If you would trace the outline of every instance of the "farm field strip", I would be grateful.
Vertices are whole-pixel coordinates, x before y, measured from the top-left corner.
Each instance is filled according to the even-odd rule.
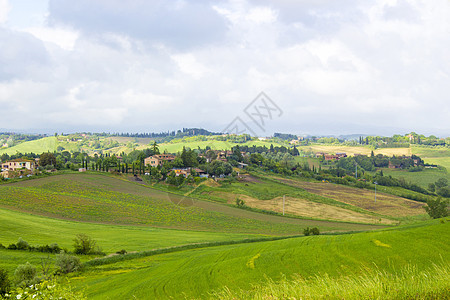
[[[73,245],[73,239],[76,234],[82,233],[86,234],[94,239],[105,253],[113,253],[122,249],[129,251],[140,251],[168,247],[177,246],[186,244],[219,241],[238,240],[248,238],[260,237],[263,235],[256,235],[194,231],[188,231],[147,227],[141,226],[128,226],[97,224],[82,222],[66,221],[27,214],[9,210],[0,209],[0,243],[6,246],[13,243],[16,243],[19,237],[23,239],[32,245],[42,245],[56,243],[61,247],[71,249]]]
[[[186,200],[183,196],[165,193],[145,186],[117,179],[110,176],[94,174],[66,174],[8,184],[0,185],[0,207],[71,220],[114,224],[147,225],[157,227],[225,232],[276,234],[287,235],[297,234],[310,224],[317,224],[323,231],[332,230],[363,230],[377,228],[369,225],[316,221],[284,218],[247,211],[221,204],[197,200],[193,201],[193,205],[184,207],[174,204]]]
[[[280,178],[276,179],[288,184],[302,188],[309,192],[327,197],[377,213],[387,216],[396,217],[400,217],[424,214],[423,203],[383,193],[381,192],[383,187],[380,187],[381,191],[377,192],[377,202],[375,202],[374,191],[350,187],[329,183],[322,183]]]
[[[450,182],[450,173],[446,171],[437,169],[425,169],[419,172],[408,172],[404,170],[388,169],[383,169],[384,176],[388,176],[390,175],[395,178],[402,178],[406,181],[419,185],[423,188],[427,189],[430,183],[435,183],[438,179],[443,178],[447,178]],[[434,163],[439,165],[446,166],[440,158],[435,160],[433,159],[425,159],[425,162]],[[450,158],[448,162],[450,163]],[[450,165],[448,166],[450,169]]]
[[[282,214],[284,209],[285,214],[309,218],[336,221],[343,221],[359,223],[376,224],[394,224],[398,222],[386,218],[363,213],[339,207],[318,202],[315,202],[296,197],[285,197],[284,208],[283,207],[283,197],[278,197],[268,200],[261,200],[242,194],[237,194],[222,192],[213,192],[208,195],[219,198],[226,199],[229,204],[234,204],[236,197],[244,201],[247,206],[268,211],[276,212]]]
[[[86,291],[90,298],[97,299],[108,297],[114,298],[126,296],[164,298],[184,296],[189,297],[206,297],[208,292],[227,286],[232,289],[250,289],[252,284],[262,282],[266,277],[277,280],[297,274],[306,277],[325,273],[333,277],[362,272],[366,269],[380,268],[388,272],[393,272],[406,265],[413,264],[420,270],[429,267],[432,262],[448,262],[450,258],[450,245],[446,242],[450,239],[449,221],[442,224],[437,220],[424,224],[363,233],[334,236],[319,236],[295,238],[284,240],[189,250],[159,255],[90,268],[78,276],[72,278],[72,282],[79,287],[87,286]]]
[[[298,149],[303,151],[322,152],[331,154],[332,153],[345,153],[350,156],[354,156],[355,154],[370,155],[372,150],[370,147],[364,146],[355,146],[335,145],[331,145],[314,144],[307,146],[299,146]],[[373,150],[375,155],[380,154],[389,156],[396,155],[396,156],[403,155],[411,155],[411,148],[382,148]]]
[[[271,144],[275,147],[276,146],[282,146],[282,145],[274,142],[250,141],[243,143],[237,143],[225,141],[210,140],[206,141],[179,142],[169,143],[164,143],[159,145],[160,150],[161,152],[166,151],[170,153],[176,153],[182,151],[183,147],[194,149],[196,149],[199,147],[203,149],[207,146],[211,147],[211,149],[220,150],[224,150],[229,149],[237,145],[242,146],[265,146],[269,149]],[[143,145],[137,149],[144,149],[150,147],[147,145]]]

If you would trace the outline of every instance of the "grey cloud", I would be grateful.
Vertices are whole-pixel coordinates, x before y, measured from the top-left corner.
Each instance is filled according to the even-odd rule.
[[[50,0],[49,7],[49,15],[48,19],[50,24],[56,24],[60,23],[72,26],[83,31],[86,35],[100,35],[106,33],[115,33],[129,36],[154,43],[162,43],[176,48],[193,47],[208,43],[220,41],[223,37],[227,28],[226,21],[213,9],[210,1],[198,1],[194,3],[181,1],[164,1],[160,0],[150,1],[139,0],[129,1],[118,1],[82,0],[78,1],[62,0]]]
[[[29,34],[15,31],[0,27],[0,40],[1,44],[0,51],[0,81],[4,81],[16,79],[24,79],[33,78],[39,80],[44,80],[47,75],[44,69],[52,62],[42,41]]]
[[[356,22],[365,16],[360,10],[358,4],[361,1],[353,0],[340,1],[330,0],[304,0],[300,1],[296,0],[279,0],[275,1],[271,0],[250,0],[251,3],[255,5],[262,5],[271,7],[279,12],[280,21],[290,24],[293,23],[301,23],[307,27],[318,29],[316,30],[334,31],[338,29],[336,22]]]
[[[398,20],[408,22],[414,22],[419,21],[420,17],[418,12],[411,4],[406,1],[402,0],[404,1],[399,1],[395,4],[397,5],[390,6],[386,5],[384,8],[384,17],[388,20]]]

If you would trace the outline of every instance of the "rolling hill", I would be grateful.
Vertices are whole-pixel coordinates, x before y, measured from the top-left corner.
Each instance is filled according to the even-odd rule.
[[[251,289],[252,285],[263,282],[270,278],[276,281],[296,274],[306,278],[319,274],[337,278],[344,275],[359,274],[376,269],[380,269],[392,274],[409,264],[420,270],[426,269],[434,263],[448,263],[450,258],[450,222],[431,221],[412,226],[362,233],[334,236],[320,236],[293,238],[284,240],[189,250],[151,256],[101,265],[88,267],[85,272],[73,278],[72,282],[81,287],[87,286],[86,292],[91,299],[141,298],[146,297],[163,299],[172,297],[209,298],[208,293],[226,288],[233,290],[240,289]]]
[[[173,228],[177,229],[241,233],[252,233],[274,235],[288,235],[301,233],[306,226],[317,226],[323,231],[334,231],[367,230],[378,228],[380,226],[360,224],[289,218],[249,211],[218,203],[200,200],[194,197],[188,197],[157,190],[145,185],[132,182],[125,177],[116,177],[95,173],[89,174],[81,173],[52,176],[0,185],[0,207],[25,212],[51,217],[77,221],[101,223],[119,225],[142,225],[163,228]]]
[[[18,153],[31,153],[40,154],[44,152],[48,152],[48,151],[52,152],[56,151],[57,147],[57,137],[46,137],[37,140],[29,141],[25,142],[9,148],[0,149],[0,155],[4,153],[10,155]]]

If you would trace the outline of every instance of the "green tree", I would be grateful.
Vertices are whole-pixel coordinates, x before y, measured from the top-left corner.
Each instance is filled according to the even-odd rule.
[[[447,200],[442,200],[439,196],[437,199],[433,200],[434,199],[429,199],[426,206],[424,206],[424,208],[431,218],[435,219],[439,218],[446,217],[449,215],[449,211],[448,207],[449,205],[449,201]]]
[[[156,142],[155,140],[154,143],[152,145],[152,149],[154,154],[160,154],[159,148],[157,143]]]
[[[448,186],[448,180],[445,178],[441,178],[439,179],[435,182],[435,186],[438,188],[442,188]]]
[[[56,158],[54,154],[49,152],[45,153],[43,153],[40,155],[40,159],[39,162],[40,166],[44,166],[51,165],[55,166],[56,164]]]

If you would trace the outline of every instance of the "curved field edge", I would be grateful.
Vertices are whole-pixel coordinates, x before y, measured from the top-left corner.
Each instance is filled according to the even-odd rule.
[[[159,298],[181,297],[194,298],[203,298],[208,296],[210,292],[221,290],[225,286],[233,290],[237,289],[249,290],[255,284],[263,282],[268,278],[277,281],[297,274],[304,277],[326,274],[333,278],[345,275],[360,274],[362,269],[378,269],[391,273],[410,264],[423,271],[433,263],[449,262],[450,256],[450,222],[430,221],[424,224],[369,232],[332,236],[318,236],[294,238],[274,241],[212,247],[188,250],[150,256],[106,265],[87,268],[86,271],[73,278],[73,282],[80,288],[84,288],[91,299],[146,297]]]
[[[70,220],[111,224],[143,225],[164,228],[171,228],[187,230],[279,235],[288,235],[299,234],[306,226],[319,227],[321,231],[356,231],[380,228],[380,226],[346,223],[286,218],[248,211],[216,203],[194,199],[189,203],[184,203],[185,197],[161,191],[106,175],[92,173],[88,174],[65,174],[0,185],[0,207],[8,209]]]

